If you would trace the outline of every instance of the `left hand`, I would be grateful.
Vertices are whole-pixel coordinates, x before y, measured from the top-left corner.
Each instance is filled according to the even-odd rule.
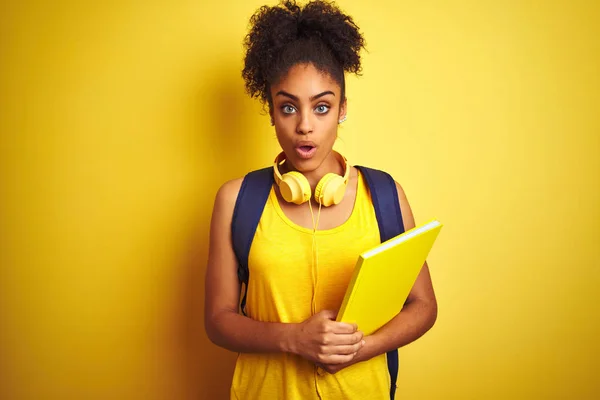
[[[362,361],[364,361],[368,358],[365,357],[365,348],[369,339],[365,337],[363,340],[363,345],[355,354],[352,360],[344,363],[333,364],[315,363],[318,367],[331,374],[334,374],[345,368]]]

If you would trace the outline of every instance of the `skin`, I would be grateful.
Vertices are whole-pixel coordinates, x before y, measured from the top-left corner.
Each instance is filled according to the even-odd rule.
[[[409,295],[402,312],[374,334],[364,337],[358,326],[334,321],[338,310],[324,310],[299,323],[280,323],[260,322],[238,313],[240,286],[237,276],[237,265],[231,242],[230,226],[235,202],[242,182],[241,178],[224,183],[217,193],[211,222],[209,251],[205,292],[205,324],[207,333],[212,343],[236,352],[290,352],[311,361],[329,373],[335,373],[346,367],[411,343],[427,332],[434,325],[437,315],[437,304],[427,263],[423,267]],[[345,116],[347,104],[345,99],[340,99],[341,87],[331,77],[308,64],[293,66],[282,79],[271,85],[272,108],[271,115],[279,142],[288,159],[280,169],[282,173],[292,170],[303,172],[314,191],[319,180],[328,172],[343,174],[343,168],[331,150],[337,137],[338,120]],[[319,229],[329,229],[342,224],[351,214],[358,182],[356,169],[351,167],[350,178],[344,198],[340,204],[321,208]],[[277,191],[279,202],[286,216],[299,225],[313,229],[313,224],[309,206],[286,203]],[[400,185],[396,182],[405,230],[413,228],[415,223],[409,203]],[[302,159],[294,148],[302,141],[311,141],[318,149],[310,159]]]

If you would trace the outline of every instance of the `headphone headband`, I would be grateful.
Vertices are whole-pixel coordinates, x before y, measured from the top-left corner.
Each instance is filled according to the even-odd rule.
[[[276,157],[274,161],[274,166],[273,164],[275,182],[276,182],[278,186],[283,178],[279,170],[279,165],[287,159],[285,154],[282,150]],[[347,160],[343,155],[336,151],[333,151],[334,155],[341,163],[344,169],[344,173],[343,178],[344,184],[347,184],[349,179],[350,171]]]

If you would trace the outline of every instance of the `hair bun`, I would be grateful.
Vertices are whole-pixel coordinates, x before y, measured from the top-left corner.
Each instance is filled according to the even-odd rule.
[[[301,7],[292,0],[287,0],[274,7],[262,6],[250,19],[250,31],[246,37],[244,44],[246,49],[245,64],[242,75],[246,83],[247,90],[252,97],[260,97],[263,102],[269,99],[269,84],[286,72],[289,67],[298,62],[311,62],[329,72],[340,81],[343,90],[343,71],[359,74],[361,70],[360,50],[365,46],[365,41],[353,19],[341,11],[334,3],[323,0],[314,0]]]

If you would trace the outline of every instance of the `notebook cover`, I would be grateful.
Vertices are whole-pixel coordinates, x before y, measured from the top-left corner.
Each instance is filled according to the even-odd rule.
[[[442,227],[440,222],[433,220],[393,238],[360,255],[337,317],[337,321],[352,323],[356,323],[359,330],[369,336],[392,319],[400,312],[433,245]],[[396,243],[399,239],[409,237],[404,242]],[[435,226],[428,229],[424,228],[431,224]]]

